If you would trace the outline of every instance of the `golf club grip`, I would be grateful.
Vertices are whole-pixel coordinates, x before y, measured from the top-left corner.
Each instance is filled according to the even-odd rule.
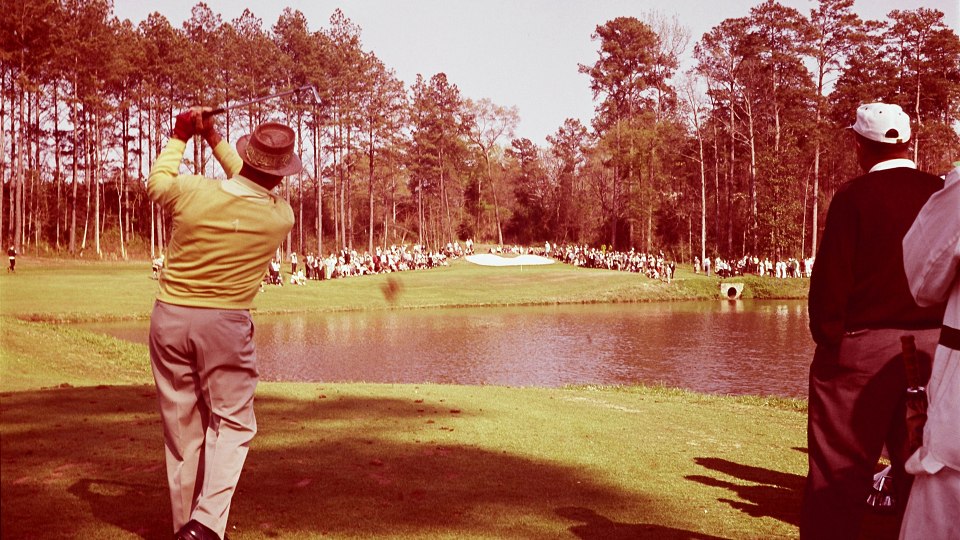
[[[906,374],[907,388],[922,388],[926,382],[922,380],[921,368],[913,335],[903,335],[901,338],[901,354],[904,364]]]
[[[219,107],[209,111],[205,111],[202,113],[202,117],[205,118],[226,112],[229,109],[226,107]]]

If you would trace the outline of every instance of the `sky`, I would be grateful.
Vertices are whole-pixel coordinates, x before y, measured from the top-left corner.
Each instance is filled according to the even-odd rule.
[[[502,106],[517,106],[521,120],[515,136],[528,138],[538,145],[546,145],[546,136],[554,134],[567,118],[578,118],[588,127],[595,108],[588,75],[578,73],[578,64],[592,65],[598,58],[599,43],[590,39],[596,27],[622,15],[644,19],[645,14],[656,13],[669,19],[673,17],[690,32],[691,38],[684,56],[685,67],[692,67],[692,49],[702,35],[727,18],[746,16],[761,0],[316,0],[204,0],[206,4],[226,22],[237,18],[247,7],[270,29],[286,6],[304,13],[311,31],[328,28],[330,15],[338,8],[360,28],[363,50],[372,51],[410,87],[420,73],[427,79],[442,71],[460,90],[462,96],[476,100],[487,98]],[[938,9],[945,13],[944,22],[960,34],[960,0],[855,0],[854,10],[862,19],[882,20],[892,9],[911,10],[921,7]],[[200,0],[115,0],[114,12],[117,17],[139,23],[151,13],[159,12],[178,28]],[[813,0],[780,0],[781,4],[798,9],[806,15],[819,4]]]

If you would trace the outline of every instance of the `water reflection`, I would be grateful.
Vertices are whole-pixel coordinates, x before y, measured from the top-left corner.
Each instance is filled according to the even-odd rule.
[[[709,393],[774,395],[806,397],[807,371],[814,347],[807,329],[807,311],[805,301],[738,301],[632,304],[415,310],[273,316],[255,315],[258,353],[262,380],[346,382],[419,383],[425,382],[550,387],[574,384],[613,384],[660,383]],[[146,342],[147,323],[99,324],[86,327],[134,341]]]

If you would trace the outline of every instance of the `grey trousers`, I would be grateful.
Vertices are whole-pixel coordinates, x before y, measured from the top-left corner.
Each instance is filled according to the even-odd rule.
[[[254,327],[249,311],[197,308],[172,305],[157,301],[152,312],[149,343],[152,367],[158,393],[163,426],[166,466],[175,532],[192,518],[224,537],[231,503],[247,454],[249,445],[257,430],[253,404],[258,375],[253,337]]]
[[[888,450],[894,474],[894,486],[898,511],[902,513],[912,480],[902,468],[907,457],[905,410],[906,373],[902,359],[900,335],[914,334],[918,353],[933,356],[940,329],[920,330],[879,329],[863,331],[843,338],[838,348],[817,347],[810,373],[808,420],[809,471],[801,510],[800,539],[858,539],[866,499],[872,484],[872,475],[885,444]]]

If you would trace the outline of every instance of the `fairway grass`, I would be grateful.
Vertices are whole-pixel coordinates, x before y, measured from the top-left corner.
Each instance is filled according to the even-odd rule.
[[[677,538],[681,537],[784,538],[795,535],[797,496],[802,480],[802,414],[795,410],[747,405],[734,400],[658,393],[654,390],[548,389],[422,385],[312,384],[261,384],[257,398],[259,433],[252,446],[231,514],[231,538],[573,538],[578,530],[587,538]],[[169,530],[161,433],[153,386],[141,385],[62,388],[2,394],[3,529],[5,538],[167,537]]]
[[[449,267],[321,281],[312,281],[303,286],[266,286],[255,300],[255,312],[267,313],[317,312],[457,307],[668,301],[720,299],[720,281],[745,282],[743,297],[761,299],[805,298],[809,282],[805,279],[780,280],[749,276],[726,280],[694,274],[680,268],[673,283],[654,280],[635,273],[579,268],[563,264],[522,267],[483,267],[456,259]],[[19,263],[17,274],[0,274],[0,315],[36,321],[68,322],[148,318],[158,283],[150,278],[150,265],[145,262],[94,263],[27,259]],[[383,294],[389,280],[394,280],[400,290],[390,302]]]
[[[254,440],[231,512],[229,536],[235,540],[268,538],[795,538],[805,466],[805,401],[778,398],[713,396],[657,387],[547,389],[444,385],[261,383],[257,395],[258,435]],[[49,263],[0,277],[0,481],[2,538],[170,538],[160,422],[146,347],[93,334],[57,322],[147,317],[156,285],[144,265]],[[442,305],[515,304],[553,302],[646,301],[714,293],[718,281],[690,276],[686,285],[662,284],[631,274],[581,270],[557,265],[508,273],[454,264],[452,268],[401,274],[403,289],[396,305],[383,300],[381,276],[269,289],[256,300],[261,312],[412,308]],[[872,518],[867,534],[877,538],[884,518]]]

